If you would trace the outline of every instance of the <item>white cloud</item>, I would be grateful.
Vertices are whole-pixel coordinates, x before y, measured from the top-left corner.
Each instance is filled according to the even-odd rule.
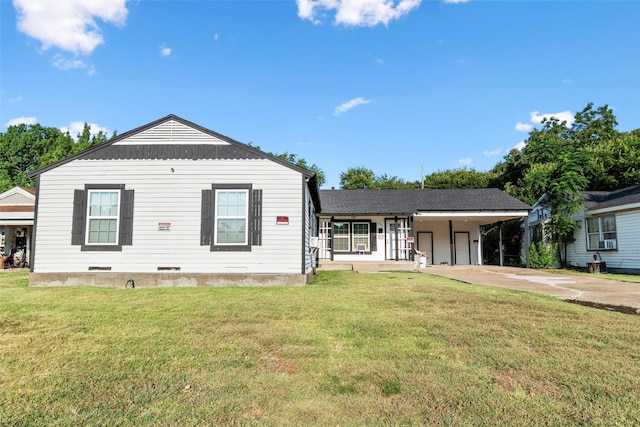
[[[103,35],[96,19],[119,26],[124,25],[128,12],[125,6],[125,0],[13,0],[13,4],[17,12],[17,26],[18,30],[41,42],[43,51],[53,47],[78,55],[90,55],[97,46],[104,43]]]
[[[367,104],[373,102],[372,100],[369,100],[362,97],[358,97],[351,100],[342,104],[335,108],[333,116],[338,116],[358,106],[363,104]]]
[[[423,0],[296,0],[298,8],[298,16],[303,19],[309,20],[315,24],[321,24],[321,18],[325,16],[326,12],[335,12],[335,19],[333,23],[348,26],[367,26],[371,27],[380,24],[388,25],[390,21],[397,19],[407,14],[414,9],[418,8]]]
[[[517,143],[513,148],[519,151],[523,149],[526,145],[526,142],[524,141],[520,141],[522,142]]]
[[[170,56],[172,52],[172,48],[168,47],[163,44],[164,45],[160,46],[160,52],[161,56],[166,57]]]
[[[471,0],[442,0],[445,2],[443,3],[452,4],[456,4],[469,2]]]
[[[380,58],[376,58],[375,61],[375,63],[380,65],[384,65],[384,60]]]
[[[463,158],[458,160],[458,163],[464,166],[467,166],[471,164],[472,163],[472,159],[470,158]]]
[[[93,75],[95,72],[95,66],[86,64],[84,61],[77,58],[66,58],[61,55],[55,55],[53,59],[53,66],[63,71],[78,69],[86,69],[88,75]]]
[[[572,83],[572,79],[570,78],[565,78],[567,79],[563,79],[562,82],[564,84],[570,84]]]
[[[498,148],[499,149],[491,150],[487,150],[482,153],[486,156],[496,156],[500,154],[502,150]]]
[[[218,41],[219,39],[219,34],[215,33],[217,34],[214,34],[213,39],[214,37],[214,41]]]
[[[543,119],[549,119],[553,117],[557,118],[560,122],[565,121],[567,127],[570,127],[573,123],[575,119],[574,115],[571,111],[567,110],[562,112],[554,113],[549,113],[541,114],[537,111],[531,112],[530,114],[531,118],[531,122],[536,123],[542,123]]]
[[[20,124],[24,124],[29,125],[38,123],[37,122],[37,118],[35,117],[18,117],[16,118],[10,119],[9,121],[5,123],[6,128],[7,127],[12,126]]]
[[[77,139],[79,135],[83,132],[85,122],[75,121],[70,123],[68,127],[61,127],[60,130],[64,133],[69,132],[72,138]],[[109,137],[113,133],[105,127],[101,127],[94,123],[89,123],[90,131],[92,136],[96,134],[101,131]]]
[[[520,132],[530,132],[533,128],[534,127],[530,124],[522,123],[523,122],[518,122],[515,127],[515,131],[516,130]]]
[[[8,99],[7,101],[10,103],[21,103],[23,99],[23,96],[21,95],[17,95],[16,97]]]

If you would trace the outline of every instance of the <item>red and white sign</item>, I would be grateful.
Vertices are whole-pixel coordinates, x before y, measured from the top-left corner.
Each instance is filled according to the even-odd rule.
[[[158,231],[171,231],[171,223],[169,222],[158,222]]]
[[[276,220],[276,224],[281,225],[287,225],[289,224],[289,220],[288,216],[277,216]]]
[[[414,243],[414,237],[407,237],[406,242],[409,243]]]

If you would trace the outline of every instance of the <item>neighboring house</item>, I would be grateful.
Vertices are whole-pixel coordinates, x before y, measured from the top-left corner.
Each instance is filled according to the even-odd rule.
[[[318,252],[320,260],[353,261],[413,260],[417,251],[427,253],[427,264],[442,264],[457,265],[482,264],[482,247],[481,226],[506,220],[527,217],[530,207],[519,200],[497,189],[461,189],[457,190],[320,190],[320,196],[322,209],[319,215]]]
[[[36,221],[30,280],[30,286],[76,285],[124,286],[130,278],[138,286],[304,285],[313,272],[314,262],[309,241],[316,231],[316,212],[320,206],[315,173],[173,115],[169,115],[32,173],[37,180]]]
[[[0,251],[11,257],[12,263],[16,252],[23,251],[20,259],[28,260],[31,251],[34,219],[35,190],[21,187],[15,187],[0,194]],[[24,266],[23,262],[15,266]]]
[[[583,191],[584,201],[584,206],[574,217],[578,225],[574,232],[575,241],[567,246],[567,261],[568,265],[585,268],[593,261],[600,261],[605,263],[607,270],[634,273],[640,273],[640,185],[612,191]],[[544,232],[544,224],[550,217],[550,212],[538,201],[534,206],[529,218],[530,234],[533,239],[545,239]]]

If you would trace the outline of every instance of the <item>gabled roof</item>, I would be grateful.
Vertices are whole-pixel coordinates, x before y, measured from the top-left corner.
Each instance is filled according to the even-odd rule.
[[[483,212],[506,211],[530,211],[530,206],[500,190],[495,189],[465,189],[443,190],[320,190],[321,213],[327,215],[400,214],[412,214],[424,212]]]
[[[248,145],[242,143],[174,115],[170,114],[160,119],[117,136],[109,140],[30,173],[30,178],[36,178],[41,174],[75,160],[142,159],[267,159],[301,173],[308,181],[311,194],[315,204],[319,207],[319,202],[316,174],[309,170],[305,169]],[[203,137],[194,139],[194,143],[149,144],[150,139],[142,137],[144,133],[171,122],[175,122],[200,133]],[[134,143],[126,143],[128,139],[133,139]]]
[[[611,191],[587,191],[583,192],[585,210],[593,210],[620,207],[630,205],[640,204],[640,185],[633,186]]]

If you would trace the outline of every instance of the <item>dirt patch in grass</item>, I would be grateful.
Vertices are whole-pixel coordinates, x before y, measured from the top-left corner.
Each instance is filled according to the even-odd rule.
[[[584,306],[605,310],[617,312],[634,315],[640,315],[640,309],[632,307],[619,305],[613,305],[593,302],[576,300],[577,299],[566,299],[567,302]]]

